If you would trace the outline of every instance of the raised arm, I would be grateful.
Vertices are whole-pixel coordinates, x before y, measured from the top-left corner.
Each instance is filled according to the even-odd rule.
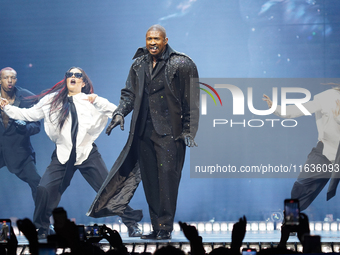
[[[13,119],[27,121],[31,122],[38,121],[44,118],[44,113],[42,107],[43,104],[45,100],[41,100],[38,104],[35,105],[30,108],[20,108],[16,106],[10,105],[9,106],[8,100],[1,98],[0,105],[1,108],[9,117]]]
[[[110,102],[106,99],[95,94],[94,94],[85,95],[88,97],[83,99],[86,100],[87,100],[94,105],[95,108],[100,112],[110,118],[112,117],[112,113],[114,112],[117,107],[116,105]]]

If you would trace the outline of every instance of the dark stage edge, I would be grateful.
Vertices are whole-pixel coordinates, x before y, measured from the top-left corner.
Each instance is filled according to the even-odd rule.
[[[171,240],[162,240],[158,241],[154,240],[146,240],[138,238],[132,238],[128,237],[127,233],[122,233],[121,236],[125,245],[129,252],[139,253],[148,252],[153,253],[155,249],[169,244],[180,248],[187,253],[190,252],[190,247],[188,241],[181,231],[174,231]],[[279,230],[274,230],[272,231],[247,231],[243,244],[243,248],[255,248],[258,250],[272,247],[276,247],[280,239],[281,234]],[[217,248],[221,246],[230,247],[231,239],[231,231],[219,232],[210,231],[200,234],[203,239],[204,246],[207,252],[210,252],[213,248]],[[340,252],[340,231],[311,231],[312,235],[321,235],[322,251],[325,252]],[[19,244],[17,254],[29,254],[28,243],[24,236],[17,236]],[[287,244],[287,248],[298,251],[302,251],[302,247],[297,237],[295,236],[290,236]],[[103,250],[106,250],[110,249],[109,243],[105,241],[101,241],[100,244]],[[57,254],[62,253],[63,249],[58,249]],[[43,243],[47,240],[39,240]]]

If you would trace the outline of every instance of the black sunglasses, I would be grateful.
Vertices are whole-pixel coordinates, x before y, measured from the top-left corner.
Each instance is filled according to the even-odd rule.
[[[84,76],[82,75],[84,74],[80,73],[66,72],[66,78],[69,78],[73,76],[74,74],[75,78],[81,78]]]

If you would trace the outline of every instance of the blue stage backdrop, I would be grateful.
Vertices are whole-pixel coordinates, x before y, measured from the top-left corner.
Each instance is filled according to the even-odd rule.
[[[207,78],[340,78],[339,23],[340,2],[336,0],[176,0],[115,1],[65,0],[54,1],[32,0],[2,0],[0,6],[0,69],[7,66],[13,67],[18,73],[17,85],[28,89],[37,94],[53,85],[62,79],[66,70],[72,66],[82,67],[93,81],[95,93],[117,104],[132,62],[132,58],[137,48],[145,45],[145,33],[150,26],[158,23],[166,28],[170,46],[190,56],[198,66],[200,77]],[[179,193],[176,220],[188,221],[229,220],[234,221],[244,214],[251,220],[263,220],[270,217],[271,212],[282,211],[283,199],[289,197],[295,178],[233,178],[190,178],[189,155],[188,151]],[[254,147],[253,153],[243,154],[247,163],[261,158],[279,162],[284,158],[289,163],[289,155],[302,165],[308,154],[317,141],[317,133],[314,117],[303,117],[299,122],[300,128],[283,135],[277,130],[250,137],[245,129],[237,133],[224,132],[225,140],[230,136],[229,144],[221,148],[213,147],[217,151],[223,150],[226,157],[231,157],[244,146]],[[4,167],[0,171],[1,184],[0,191],[0,217],[32,218],[34,207],[29,187]],[[60,204],[68,211],[69,218],[76,218],[77,223],[106,222],[117,222],[118,218],[92,219],[85,215],[96,194],[77,171]],[[130,118],[126,118],[126,130],[115,129],[109,137],[103,133],[96,143],[109,170],[126,142]],[[340,217],[339,195],[327,202],[324,190],[307,211],[312,220],[323,220],[326,214],[333,214],[335,218]],[[38,172],[42,175],[49,163],[54,146],[43,130],[31,139],[36,152]],[[149,221],[148,209],[141,184],[131,202],[131,207],[144,209],[144,221]],[[261,99],[263,93],[271,94],[270,88],[258,88],[254,89],[254,104],[265,110],[266,106]],[[306,87],[314,95],[326,89],[321,85]],[[281,147],[277,154],[272,152]],[[265,141],[265,146],[260,146]]]

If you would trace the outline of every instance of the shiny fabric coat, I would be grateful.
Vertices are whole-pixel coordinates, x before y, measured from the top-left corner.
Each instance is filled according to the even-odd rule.
[[[137,123],[144,91],[145,77],[144,65],[148,60],[148,52],[146,48],[139,48],[134,57],[135,60],[131,67],[125,88],[121,92],[120,104],[113,114],[113,117],[118,114],[126,116],[133,110],[128,140],[121,153],[114,164],[109,174],[98,193],[87,214],[92,217],[103,217],[115,215],[121,216],[126,207],[133,195],[141,180],[140,171],[138,164],[137,145],[137,136],[139,129]],[[177,137],[184,133],[189,134],[194,138],[198,129],[199,109],[199,89],[198,80],[191,78],[198,78],[198,72],[195,63],[186,55],[175,51],[168,45],[166,51],[162,57],[166,60],[159,63],[165,65],[166,84],[165,89],[166,98],[172,125],[173,135]]]

